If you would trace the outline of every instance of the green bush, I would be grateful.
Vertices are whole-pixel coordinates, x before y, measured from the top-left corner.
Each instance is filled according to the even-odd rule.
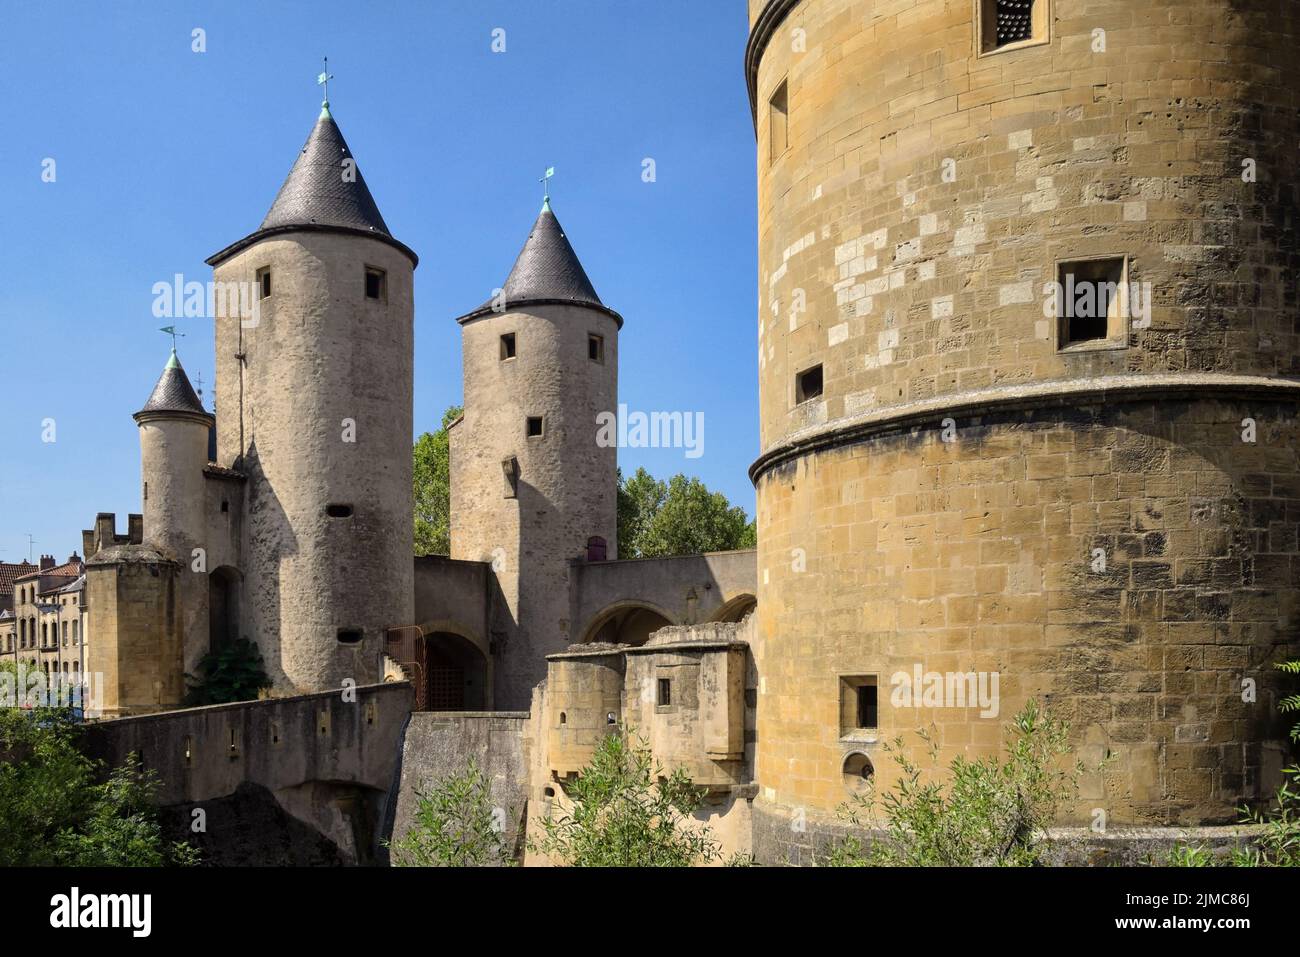
[[[1011,723],[1004,758],[953,759],[944,777],[928,775],[906,752],[901,736],[883,746],[903,773],[892,789],[879,794],[874,787],[845,806],[842,815],[854,826],[878,832],[871,840],[849,836],[833,847],[825,862],[833,866],[1022,866],[1038,863],[1046,833],[1061,804],[1076,793],[1081,763],[1067,771],[1058,767],[1060,757],[1068,753],[1068,726],[1030,701]],[[939,748],[933,732],[917,732],[928,747],[931,767],[937,762]]]
[[[503,832],[507,809],[494,809],[490,796],[489,781],[472,758],[465,771],[436,781],[426,789],[417,789],[417,804],[414,823],[403,838],[391,844],[393,865],[417,867],[473,867],[506,865],[512,863]]]
[[[0,708],[0,866],[156,866],[197,863],[197,850],[185,843],[168,843],[163,839],[153,803],[158,784],[155,774],[143,773],[134,755],[100,782],[103,765],[86,757],[77,746],[78,728],[61,709],[24,710]]]
[[[721,856],[720,845],[706,826],[685,823],[701,805],[705,790],[697,787],[680,767],[665,777],[643,742],[633,742],[626,733],[614,733],[602,740],[590,764],[566,788],[573,808],[542,822],[543,836],[533,847],[558,863],[574,866],[651,867],[685,867],[712,862]]]

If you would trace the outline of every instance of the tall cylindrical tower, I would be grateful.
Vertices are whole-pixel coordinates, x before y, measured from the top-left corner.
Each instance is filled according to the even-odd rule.
[[[209,650],[206,560],[207,536],[204,468],[208,461],[208,447],[213,418],[203,407],[174,350],[145,406],[134,415],[140,433],[143,512],[143,539],[181,567],[179,579],[183,662],[185,673],[198,674],[198,662]]]
[[[1296,188],[1298,2],[1251,6],[1224,0],[1192,0],[1158,19],[1103,0],[915,1],[882,6],[861,0],[752,0],[746,65],[758,141],[760,308],[758,339],[762,454],[750,471],[757,487],[759,552],[758,840],[776,858],[802,840],[787,818],[802,811],[815,829],[872,774],[885,787],[899,774],[879,742],[935,723],[944,758],[997,752],[1009,719],[1032,697],[1069,719],[1076,748],[1089,763],[1109,753],[1106,772],[1088,775],[1067,821],[1153,824],[1225,822],[1274,785],[1283,750],[1270,665],[1296,643],[1300,464],[1297,459]]]
[[[338,687],[342,680],[377,681],[384,629],[409,623],[413,614],[412,473],[413,326],[412,288],[416,254],[391,236],[327,104],[259,230],[210,258],[220,301],[246,304],[239,314],[217,315],[218,462],[247,474],[242,530],[243,591],[239,605],[244,632],[259,641],[276,685],[304,691]]]
[[[617,553],[617,448],[614,442],[598,441],[598,415],[617,412],[617,337],[623,319],[601,302],[548,203],[539,216],[504,286],[486,304],[462,317],[465,416],[451,430],[452,501],[451,557],[492,562],[505,604],[493,626],[500,661],[495,668],[496,707],[528,708],[532,688],[546,676],[545,654],[563,650],[571,640],[569,562],[592,554],[614,558]]]

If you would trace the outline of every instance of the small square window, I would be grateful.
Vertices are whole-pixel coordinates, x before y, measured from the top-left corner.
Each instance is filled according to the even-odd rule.
[[[796,405],[821,396],[823,392],[823,368],[820,364],[797,374],[796,379]]]
[[[270,267],[259,269],[257,274],[257,280],[260,298],[265,299],[270,297],[272,292],[271,275]]]
[[[788,81],[783,81],[769,98],[769,121],[770,161],[774,162],[788,149]]]
[[[1057,273],[1058,349],[1089,343],[1121,342],[1125,339],[1127,316],[1127,276],[1126,261],[1123,256],[1059,263]]]
[[[543,417],[528,417],[526,421],[526,433],[527,437],[541,437],[543,434]]]
[[[657,682],[658,687],[657,694],[657,705],[660,707],[666,707],[671,706],[672,702],[671,685],[671,679],[665,678],[659,678]]]
[[[381,300],[386,299],[386,274],[384,270],[368,266],[365,271],[365,295],[366,299]]]
[[[980,11],[977,21],[980,53],[989,53],[1045,42],[1048,38],[1047,34],[1048,24],[1047,7],[1049,0],[978,0]]]
[[[502,361],[516,357],[516,333],[507,333],[500,336],[500,358]]]
[[[604,358],[603,337],[595,334],[588,334],[588,355],[590,360],[597,362],[603,363]]]
[[[875,732],[879,726],[878,682],[876,675],[859,675],[855,676],[840,676],[840,728],[842,737],[854,736],[864,732]]]

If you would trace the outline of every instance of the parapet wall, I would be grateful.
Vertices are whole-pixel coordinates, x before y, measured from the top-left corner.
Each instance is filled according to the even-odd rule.
[[[412,688],[405,682],[358,687],[352,701],[339,691],[204,707],[126,718],[86,726],[87,751],[112,767],[122,766],[131,752],[138,754],[145,769],[157,773],[161,786],[157,801],[164,806],[190,805],[200,809],[204,802],[226,798],[248,783],[270,790],[283,809],[332,839],[350,862],[367,862],[379,856],[378,843],[397,772],[403,730],[412,705]],[[255,840],[255,834],[229,837],[229,841]]]

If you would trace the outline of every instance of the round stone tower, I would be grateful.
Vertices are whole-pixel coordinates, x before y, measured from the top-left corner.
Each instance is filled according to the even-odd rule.
[[[209,437],[214,418],[202,406],[174,350],[145,406],[134,415],[140,433],[143,512],[143,540],[181,567],[179,579],[183,664],[186,673],[197,674],[199,661],[208,651],[208,586],[206,572],[207,529],[204,469],[208,461]]]
[[[451,429],[451,557],[493,563],[503,603],[493,615],[496,708],[528,708],[532,688],[546,676],[545,654],[563,650],[572,639],[569,603],[569,563],[576,559],[616,557],[617,447],[599,438],[598,415],[617,412],[617,337],[623,318],[601,302],[547,201],[505,283],[488,302],[457,320],[462,326],[465,416]]]
[[[239,301],[241,309],[219,309],[216,324],[218,463],[247,475],[241,534],[242,593],[239,605],[243,633],[258,640],[276,685],[301,691],[335,688],[348,677],[362,683],[379,680],[382,642],[386,628],[410,624],[413,613],[412,430],[414,253],[390,234],[327,103],[259,230],[211,257],[219,304]]]
[[[1075,749],[1090,765],[1109,754],[1105,772],[1086,775],[1069,823],[1155,824],[1221,824],[1274,787],[1284,750],[1271,665],[1296,647],[1300,508],[1297,303],[1295,47],[1300,20],[1297,0],[1254,8],[1228,0],[1189,0],[1168,16],[1146,17],[1105,0],[868,3],[864,0],[751,0],[746,69],[758,141],[761,455],[750,470],[757,489],[760,584],[756,844],[764,856],[792,855],[870,775],[887,787],[899,774],[879,743],[934,724],[943,760],[998,752],[1009,720],[1032,697],[1070,721]],[[803,812],[809,831],[791,830],[789,815]]]

